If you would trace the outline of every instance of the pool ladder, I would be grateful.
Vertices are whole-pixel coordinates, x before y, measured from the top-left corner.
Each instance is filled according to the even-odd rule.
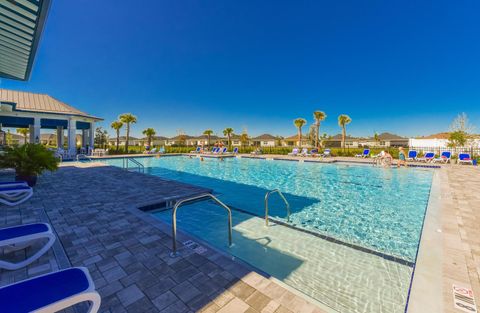
[[[133,167],[129,167],[129,162],[134,163],[136,166],[132,168],[134,169],[136,169],[140,172],[145,173],[145,169],[143,164],[139,162],[134,158],[123,158],[123,169],[128,170]]]
[[[274,193],[278,193],[278,195],[282,198],[286,205],[287,217],[287,222],[290,222],[290,205],[289,203],[283,194],[279,189],[274,189],[272,190],[267,192],[265,196],[265,224],[267,228],[269,225],[268,213],[269,209],[269,196]]]
[[[76,157],[76,161],[79,162],[82,160],[89,160],[87,161],[92,162],[92,159],[91,158],[84,154],[78,154]]]
[[[232,213],[230,208],[216,197],[210,193],[200,194],[200,195],[180,200],[174,205],[172,213],[172,251],[169,255],[173,258],[178,256],[180,252],[177,252],[177,243],[176,239],[177,235],[177,225],[176,214],[179,207],[186,203],[206,198],[210,198],[225,209],[228,214],[228,243],[230,248],[232,245]]]

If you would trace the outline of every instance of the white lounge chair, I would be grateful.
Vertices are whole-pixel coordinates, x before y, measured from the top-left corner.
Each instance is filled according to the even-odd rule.
[[[323,153],[319,155],[322,157],[330,157],[331,155],[331,150],[329,149],[325,149]]]
[[[433,152],[426,152],[424,156],[416,159],[418,160],[416,161],[425,162],[427,163],[432,161],[435,157],[435,153]]]
[[[65,269],[8,285],[0,288],[0,295],[1,311],[6,312],[25,313],[29,312],[46,313],[57,312],[83,302],[91,302],[88,313],[97,313],[100,307],[101,299],[100,295],[95,290],[94,283],[87,269],[83,267]]]
[[[473,165],[473,161],[469,153],[460,153],[458,159],[458,164],[469,164]]]
[[[192,151],[189,152],[191,153],[200,153],[201,151],[201,147],[197,147],[196,150]]]
[[[8,254],[10,252],[20,250],[32,245],[35,242],[41,239],[47,239],[47,241],[41,249],[23,261],[15,263],[3,260],[0,260],[0,268],[11,270],[15,270],[27,266],[36,260],[49,250],[55,240],[55,236],[49,224],[43,223],[36,223],[32,224],[28,224],[16,226],[0,229],[0,248],[3,248],[4,252]]]
[[[298,148],[294,148],[291,153],[288,153],[289,156],[297,156],[299,152],[299,149]]]
[[[440,157],[438,158],[434,158],[432,161],[432,163],[438,163],[436,162],[443,163],[449,163],[451,159],[451,152],[447,151],[443,151],[445,152],[442,152]]]
[[[224,148],[219,148],[219,151],[218,149],[217,154],[225,154],[227,151],[227,147],[222,147]]]
[[[307,148],[303,148],[301,152],[300,153],[301,156],[306,157],[306,156],[310,156],[309,152],[308,154],[308,150]]]
[[[30,198],[33,194],[33,189],[27,185],[12,185],[8,186],[0,186],[0,202],[9,206],[13,206],[22,203]]]
[[[0,188],[4,187],[17,186],[28,186],[27,182],[23,181],[10,181],[6,182],[0,182]]]

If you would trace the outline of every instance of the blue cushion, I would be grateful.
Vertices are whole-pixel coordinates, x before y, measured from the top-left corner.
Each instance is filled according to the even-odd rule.
[[[411,158],[416,158],[417,154],[417,151],[413,150],[411,150],[410,152],[409,150],[408,157]]]
[[[427,153],[426,155],[425,153],[425,158],[433,158],[435,155],[435,153]]]
[[[23,190],[27,190],[32,188],[28,186],[13,186],[11,187],[0,187],[0,192],[3,191],[8,191]]]
[[[0,289],[0,294],[1,312],[7,313],[11,312],[20,313],[27,313],[58,301],[80,293],[88,289],[89,286],[88,279],[83,271],[78,268],[72,268],[62,271],[56,272],[1,288]]]
[[[0,186],[3,185],[17,184],[26,183],[23,181],[10,181],[8,182],[0,182]]]
[[[39,223],[34,224],[22,225],[1,229],[0,230],[0,240],[5,240],[20,237],[38,233],[40,233],[48,231],[48,229],[47,225]]]

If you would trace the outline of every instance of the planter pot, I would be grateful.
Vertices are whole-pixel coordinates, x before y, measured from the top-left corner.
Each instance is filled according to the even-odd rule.
[[[37,181],[37,177],[36,175],[32,176],[26,175],[16,175],[15,178],[16,181],[23,181],[27,182],[27,184],[31,187],[35,186]]]

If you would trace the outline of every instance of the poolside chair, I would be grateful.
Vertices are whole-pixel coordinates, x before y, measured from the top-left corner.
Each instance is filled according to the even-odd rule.
[[[209,152],[212,154],[217,154],[220,149],[219,147],[215,147]]]
[[[429,162],[433,160],[435,156],[435,153],[433,152],[426,152],[424,156],[420,158],[417,158],[417,161],[424,162]]]
[[[460,153],[458,157],[458,164],[469,164],[473,165],[473,161],[469,153]]]
[[[326,157],[330,157],[331,155],[331,149],[325,149],[323,153],[321,154],[320,155],[320,156],[325,158]]]
[[[33,189],[27,185],[9,185],[5,186],[0,186],[0,202],[9,206],[13,206],[22,203],[30,198],[33,194]]]
[[[434,158],[432,161],[432,163],[440,162],[441,163],[449,163],[451,159],[451,152],[447,151],[443,151],[445,152],[442,152],[439,158]]]
[[[303,148],[300,154],[300,155],[304,157],[309,156],[311,155],[308,153],[308,149],[307,148]]]
[[[196,150],[192,151],[189,152],[191,153],[200,153],[201,149],[201,147],[197,147]]]
[[[10,181],[6,182],[0,182],[0,188],[4,187],[17,186],[28,186],[27,182],[23,181]]]
[[[57,312],[83,302],[91,302],[88,313],[97,313],[100,307],[101,301],[100,295],[96,292],[94,283],[86,267],[78,267],[76,268],[70,268],[32,278],[5,286],[0,288],[0,294],[1,312],[8,312],[22,313],[33,312],[44,313],[51,312]]]
[[[233,155],[238,154],[239,150],[238,146],[237,148],[236,146],[233,150],[232,154],[235,154]]]
[[[146,153],[150,154],[154,154],[157,153],[157,148],[154,148]]]
[[[15,270],[27,266],[39,258],[48,251],[55,241],[55,236],[49,224],[43,223],[36,223],[32,224],[27,224],[0,229],[0,248],[3,248],[4,252],[7,253],[27,248],[40,239],[47,239],[47,241],[41,249],[24,260],[16,263],[3,260],[0,260],[0,268],[11,270]]]
[[[369,157],[370,153],[370,149],[364,149],[363,153],[362,154],[358,154],[354,156],[356,157],[360,157],[365,158]]]
[[[407,161],[417,161],[417,157],[418,153],[416,150],[410,150],[408,153]]]
[[[291,153],[288,153],[288,155],[293,156],[297,156],[299,152],[299,149],[297,148],[293,148]]]
[[[316,156],[318,153],[319,152],[317,148],[313,148],[315,149],[311,149],[310,154],[312,156]]]
[[[219,148],[219,151],[218,149],[217,154],[225,154],[227,151],[227,147],[222,147],[224,148]]]

